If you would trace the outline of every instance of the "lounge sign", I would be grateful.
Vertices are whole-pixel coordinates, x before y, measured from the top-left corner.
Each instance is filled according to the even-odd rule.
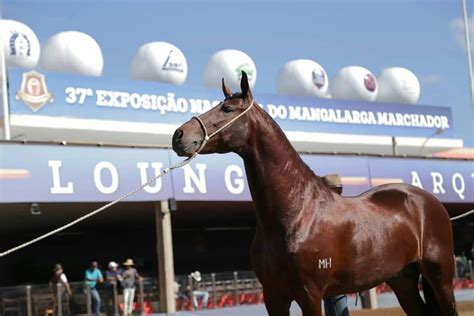
[[[151,180],[166,167],[181,160],[170,150],[159,149],[117,148],[6,144],[1,144],[2,164],[0,171],[0,203],[31,202],[72,202],[111,201]],[[338,173],[342,176],[345,195],[357,195],[375,186],[387,183],[408,183],[422,188],[435,195],[443,202],[462,203],[474,203],[474,172],[470,161],[422,159],[383,158],[348,156],[302,155],[305,162],[319,175]],[[128,199],[132,201],[156,201],[174,197],[178,200],[227,201],[250,201],[250,196],[242,160],[234,154],[198,156],[191,164],[164,177]]]
[[[220,102],[222,98],[220,91],[194,91],[188,88],[166,86],[158,86],[154,83],[102,78],[95,78],[53,73],[45,73],[43,79],[44,85],[48,87],[55,100],[39,109],[31,109],[24,98],[11,98],[10,102],[11,114],[26,115],[36,114],[46,116],[101,120],[168,124],[177,125],[194,115],[203,113]],[[293,97],[277,95],[258,95],[256,90],[255,98],[261,107],[271,115],[281,126],[284,130],[293,131],[361,134],[362,135],[381,135],[430,137],[438,128],[443,130],[443,137],[453,137],[454,130],[451,112],[449,107],[413,106],[323,99],[306,97]],[[24,87],[22,70],[12,70],[10,76],[10,95],[14,95]]]

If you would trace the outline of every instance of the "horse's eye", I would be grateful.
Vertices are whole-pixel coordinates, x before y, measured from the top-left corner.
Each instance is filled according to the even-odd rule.
[[[223,105],[222,107],[222,111],[225,113],[233,112],[234,110],[232,106],[227,105]]]

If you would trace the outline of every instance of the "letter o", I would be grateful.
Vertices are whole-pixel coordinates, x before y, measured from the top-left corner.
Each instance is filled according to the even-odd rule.
[[[95,166],[94,171],[94,180],[96,187],[101,193],[106,194],[111,194],[117,191],[119,183],[118,173],[116,167],[110,162],[103,161],[105,162],[100,162]],[[110,185],[106,186],[102,181],[101,175],[103,170],[108,170],[110,174],[111,180]]]

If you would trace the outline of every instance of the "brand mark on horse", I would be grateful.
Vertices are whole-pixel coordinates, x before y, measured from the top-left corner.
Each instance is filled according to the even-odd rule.
[[[319,259],[318,262],[319,262],[318,267],[320,269],[327,269],[331,268],[332,260],[332,258],[331,257],[327,258]]]

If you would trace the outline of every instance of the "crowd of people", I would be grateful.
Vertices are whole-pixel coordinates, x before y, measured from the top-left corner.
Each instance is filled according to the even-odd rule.
[[[120,288],[123,292],[123,316],[130,316],[133,312],[136,285],[142,278],[139,274],[132,259],[128,259],[122,263],[122,267],[114,261],[109,262],[108,268],[105,272],[105,279],[97,261],[92,261],[89,267],[85,270],[84,277],[84,293],[90,292],[91,311],[96,316],[100,316],[102,301],[101,295],[98,290],[99,284],[103,284],[106,290],[101,292],[107,296],[105,298],[107,315],[111,316],[115,314],[115,308],[116,304],[113,291]],[[190,274],[190,283],[186,281],[175,282],[175,295],[182,308],[186,299],[190,300],[194,309],[203,308],[207,308],[210,294],[206,291],[198,290],[202,277],[200,271],[195,271]],[[63,267],[59,262],[54,266],[52,276],[49,283],[50,288],[53,294],[55,315],[57,313],[57,309],[60,303],[69,306],[63,302],[69,302],[73,294]],[[63,309],[63,314],[68,316],[69,310]],[[201,306],[198,304],[201,300]]]
[[[100,316],[102,299],[97,287],[100,284],[104,283],[107,295],[107,315],[114,315],[114,308],[115,304],[113,290],[119,287],[123,289],[123,316],[132,316],[136,285],[142,278],[134,267],[135,265],[132,259],[127,259],[121,267],[114,261],[109,262],[108,269],[105,273],[105,280],[97,261],[92,261],[89,267],[85,270],[84,277],[84,293],[90,293],[91,309],[95,316]],[[53,294],[55,313],[59,305],[69,301],[73,294],[62,265],[58,263],[53,267],[53,274],[50,280],[50,288]],[[68,314],[69,310],[64,310],[63,314]]]

